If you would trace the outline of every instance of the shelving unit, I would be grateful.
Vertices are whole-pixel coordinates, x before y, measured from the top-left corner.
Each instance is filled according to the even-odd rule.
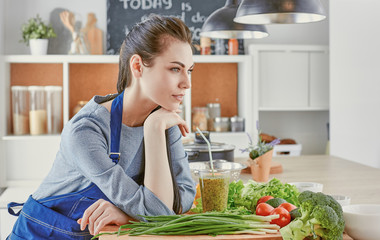
[[[7,175],[5,184],[0,182],[0,186],[15,184],[19,181],[27,180],[38,180],[44,177],[52,164],[59,147],[60,135],[22,136],[12,135],[10,92],[12,84],[12,67],[29,68],[28,64],[36,64],[40,69],[49,68],[49,64],[58,64],[61,71],[58,82],[63,88],[63,114],[62,119],[64,124],[68,122],[71,116],[71,111],[77,100],[76,96],[86,94],[92,97],[95,93],[87,89],[89,85],[93,85],[98,81],[91,78],[91,74],[100,75],[92,72],[100,71],[99,67],[106,67],[107,77],[102,79],[108,83],[100,85],[106,89],[102,92],[97,91],[96,94],[111,93],[116,92],[116,85],[119,57],[107,55],[48,55],[42,56],[20,55],[5,55],[2,60],[3,72],[1,76],[0,94],[4,96],[5,101],[0,103],[2,112],[7,119],[0,126],[0,137],[5,149],[0,158],[6,161],[5,165]],[[204,81],[213,81],[215,88],[223,88],[223,82],[227,84],[231,75],[223,74],[224,65],[235,69],[231,76],[237,81],[235,106],[224,106],[232,108],[231,111],[245,118],[245,130],[253,136],[255,123],[257,119],[257,103],[253,102],[251,93],[252,85],[252,56],[247,55],[227,56],[204,56],[194,55],[196,66],[192,76],[193,85],[210,83]],[[212,142],[225,142],[236,145],[235,155],[240,155],[238,149],[246,147],[247,139],[245,132],[237,133],[212,133]],[[188,91],[184,99],[186,121],[191,127],[191,117],[192,101],[204,102],[208,100],[206,94]],[[213,79],[213,74],[207,75],[207,79],[203,79],[201,71],[218,68],[219,63],[223,67],[218,71],[218,79]],[[28,166],[23,168],[25,172],[20,172],[16,166]],[[28,78],[28,71],[17,71],[26,74],[25,78]],[[230,93],[223,97],[230,97]],[[22,80],[28,83],[27,79]],[[41,76],[45,76],[42,71]],[[197,72],[197,63],[199,67]],[[88,79],[84,79],[88,75]]]

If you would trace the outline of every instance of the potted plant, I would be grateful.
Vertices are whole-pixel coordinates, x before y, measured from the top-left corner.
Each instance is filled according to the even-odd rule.
[[[270,170],[272,157],[273,153],[273,147],[280,143],[280,139],[276,139],[269,143],[264,142],[261,136],[261,132],[258,121],[256,125],[258,132],[258,140],[256,144],[253,143],[251,136],[247,133],[249,141],[248,147],[244,149],[240,149],[242,153],[248,152],[250,157],[248,161],[251,169],[251,173],[254,180],[258,182],[267,182],[269,177]]]
[[[34,55],[43,55],[47,54],[48,39],[56,37],[54,30],[51,25],[47,25],[44,23],[39,15],[35,17],[28,20],[28,22],[22,25],[22,38],[21,42],[25,42],[28,47],[30,44],[31,54]]]

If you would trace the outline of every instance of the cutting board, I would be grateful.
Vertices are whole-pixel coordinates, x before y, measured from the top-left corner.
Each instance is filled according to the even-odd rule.
[[[245,240],[249,239],[258,240],[282,240],[281,234],[276,234],[254,235],[251,234],[231,235],[220,235],[213,237],[214,236],[204,235],[182,236],[158,236],[150,235],[134,236],[130,236],[126,235],[117,237],[116,235],[103,235],[99,237],[99,240],[157,240],[197,240]],[[107,226],[102,229],[101,233],[104,232],[114,232],[118,230],[118,226]],[[353,240],[352,238],[345,234],[343,236],[343,240]]]
[[[96,23],[97,21],[96,17],[94,13],[89,13],[88,16],[87,23],[84,29],[82,30],[85,34],[88,42],[90,46],[90,54],[103,54],[103,39],[102,30],[96,27]]]

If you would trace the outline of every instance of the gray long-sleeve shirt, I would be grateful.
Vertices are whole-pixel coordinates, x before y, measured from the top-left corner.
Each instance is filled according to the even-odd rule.
[[[109,100],[114,96],[109,95],[105,97],[96,96],[77,114],[67,123],[62,131],[60,149],[57,154],[53,166],[48,175],[34,194],[33,197],[38,200],[48,197],[74,192],[86,188],[92,182],[118,207],[130,216],[139,219],[138,215],[164,215],[175,213],[170,209],[147,188],[143,186],[144,167],[143,140],[143,127],[129,127],[123,124],[121,132],[120,147],[121,154],[119,163],[115,165],[109,157],[110,141],[110,112],[104,107],[99,104]],[[181,198],[181,205],[184,212],[190,209],[195,195],[195,184],[191,177],[187,156],[183,148],[180,131],[177,125],[168,130],[169,141],[174,175],[177,181]]]

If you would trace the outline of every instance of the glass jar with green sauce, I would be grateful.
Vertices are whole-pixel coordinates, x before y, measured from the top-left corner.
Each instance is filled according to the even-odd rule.
[[[201,170],[199,173],[199,180],[201,192],[201,196],[202,202],[203,212],[212,211],[224,211],[227,207],[228,193],[229,189],[230,171],[228,170],[214,170],[214,172],[211,170]]]

